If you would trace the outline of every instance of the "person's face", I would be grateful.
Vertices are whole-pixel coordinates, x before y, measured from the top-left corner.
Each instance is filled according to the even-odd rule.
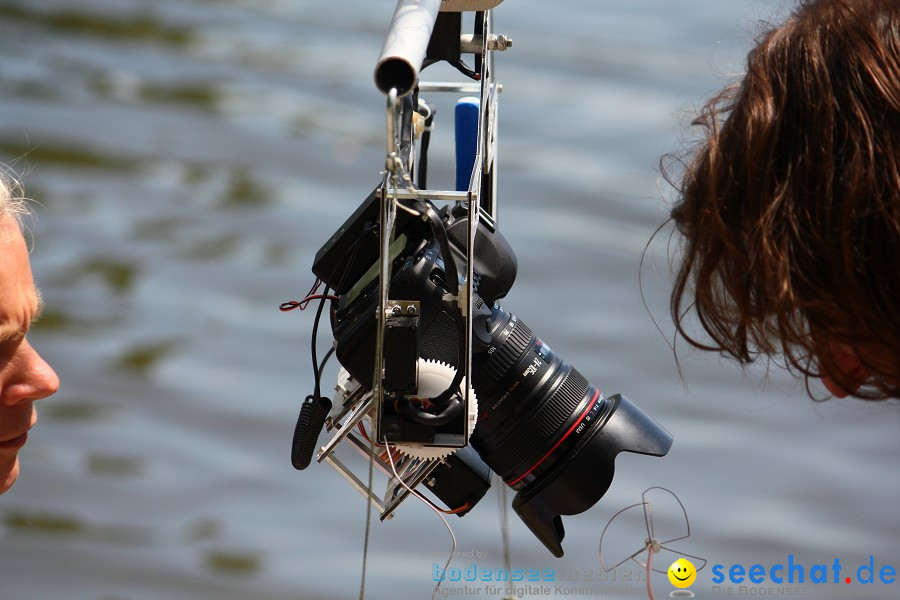
[[[834,396],[838,398],[843,398],[859,389],[865,381],[869,378],[870,374],[862,364],[854,350],[846,345],[831,341],[828,350],[836,367],[851,386],[851,390],[844,390],[829,373],[824,373],[821,379],[827,390]]]
[[[840,372],[841,378],[850,386],[850,390],[844,390],[835,380],[831,373],[823,373],[822,382],[831,394],[841,399],[857,391],[864,384],[874,376],[879,376],[894,385],[900,385],[900,374],[898,374],[896,360],[891,357],[889,352],[875,344],[861,347],[854,347],[838,342],[830,341],[827,350],[836,370]],[[871,369],[865,365],[870,365]]]
[[[39,314],[41,303],[33,281],[25,240],[14,217],[4,216],[0,218],[0,494],[12,487],[18,475],[18,451],[26,442],[28,430],[36,423],[37,417],[32,402],[51,395],[57,391],[59,384],[58,376],[30,345],[26,338],[26,333]]]

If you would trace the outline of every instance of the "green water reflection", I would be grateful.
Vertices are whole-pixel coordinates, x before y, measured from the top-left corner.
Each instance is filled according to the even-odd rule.
[[[18,509],[8,510],[0,519],[0,521],[12,534],[21,535],[49,536],[88,539],[100,542],[133,545],[148,545],[152,539],[152,533],[149,528],[122,524],[94,524],[70,515],[48,512],[34,512]]]
[[[121,42],[136,41],[160,43],[179,46],[186,44],[191,39],[188,29],[166,24],[150,14],[137,15],[126,18],[114,18],[106,14],[88,12],[82,9],[75,11],[62,10],[54,12],[35,10],[34,4],[18,3],[5,3],[0,9],[0,19],[45,27],[59,33],[111,38]]]
[[[179,342],[175,340],[166,340],[162,341],[138,344],[124,351],[112,364],[113,370],[147,377],[156,365],[164,359],[173,354]]]

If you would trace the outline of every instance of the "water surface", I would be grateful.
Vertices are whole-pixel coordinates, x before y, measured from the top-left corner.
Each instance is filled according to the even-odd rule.
[[[298,474],[289,466],[289,443],[299,404],[313,386],[308,351],[311,314],[278,312],[277,305],[308,290],[312,255],[377,182],[382,160],[383,102],[370,77],[393,4],[387,0],[328,2],[290,0],[20,0],[0,6],[0,158],[25,174],[27,191],[40,202],[32,260],[48,309],[32,340],[58,370],[64,385],[56,397],[42,402],[41,419],[22,455],[22,479],[0,502],[0,598],[104,600],[358,598],[365,519],[364,501],[325,465]],[[810,402],[802,386],[780,373],[742,372],[717,358],[681,349],[682,380],[666,340],[673,330],[666,314],[668,232],[658,235],[640,266],[647,242],[666,213],[659,155],[681,150],[694,107],[738,71],[758,20],[776,14],[778,2],[715,0],[610,2],[511,0],[495,11],[498,28],[516,41],[512,51],[498,57],[497,73],[504,86],[501,110],[501,228],[518,255],[520,271],[506,306],[606,392],[624,392],[667,427],[677,440],[667,459],[620,456],[616,481],[604,500],[586,514],[567,518],[566,557],[554,560],[513,515],[510,522],[513,564],[518,568],[597,569],[599,535],[609,518],[654,484],[676,490],[691,518],[694,535],[680,547],[720,564],[818,563],[900,565],[896,511],[897,407],[848,401]],[[451,543],[442,523],[424,506],[406,503],[393,521],[371,527],[367,597],[430,598],[433,563],[442,563]],[[466,518],[452,520],[461,551],[481,551],[482,559],[458,558],[456,566],[502,567],[497,500],[491,494]],[[813,597],[896,597],[891,585],[811,587]],[[447,137],[433,149],[433,181],[451,185]],[[641,546],[645,535],[634,526],[620,543]],[[450,134],[450,122],[439,117],[437,136]],[[670,588],[663,576],[655,581],[658,597]],[[710,592],[708,571],[694,589]]]

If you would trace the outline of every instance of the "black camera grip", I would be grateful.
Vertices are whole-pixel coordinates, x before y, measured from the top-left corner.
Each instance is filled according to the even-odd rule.
[[[331,409],[332,403],[330,399],[321,396],[317,397],[308,396],[302,406],[294,432],[291,457],[291,462],[295,469],[302,470],[309,466],[316,446],[318,436]]]

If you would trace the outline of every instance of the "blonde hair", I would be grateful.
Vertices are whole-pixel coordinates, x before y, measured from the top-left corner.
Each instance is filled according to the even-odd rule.
[[[17,221],[21,223],[22,218],[31,212],[28,202],[28,199],[24,197],[21,182],[17,179],[9,168],[0,165],[0,216],[11,216]]]

